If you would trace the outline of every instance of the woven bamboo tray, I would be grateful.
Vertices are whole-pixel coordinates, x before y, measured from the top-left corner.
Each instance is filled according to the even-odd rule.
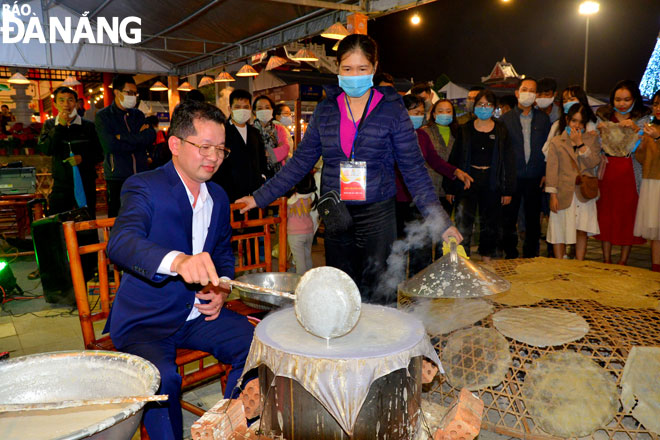
[[[507,338],[512,356],[512,365],[502,384],[475,392],[485,403],[482,428],[500,434],[523,439],[542,440],[557,438],[539,429],[526,409],[522,395],[527,366],[544,354],[555,351],[575,351],[588,357],[615,377],[620,390],[620,380],[629,351],[634,345],[649,346],[660,346],[660,312],[649,309],[633,309],[605,306],[594,300],[547,299],[526,307],[553,307],[576,313],[586,319],[590,327],[589,333],[580,340],[555,347],[538,348]],[[602,440],[607,439],[658,439],[657,435],[648,431],[620,407],[614,419],[587,438]],[[438,376],[424,397],[448,407],[456,398],[460,390],[453,387],[446,381],[444,376]],[[494,263],[493,268],[500,276],[515,275],[517,266],[530,260],[501,260]],[[440,354],[449,335],[430,335],[436,349]],[[492,327],[492,320],[490,316],[473,325]],[[416,300],[399,296],[399,306],[406,306]],[[464,355],[471,357],[474,366],[480,359],[471,351]],[[496,311],[511,307],[493,302]],[[648,296],[660,298],[660,291]]]

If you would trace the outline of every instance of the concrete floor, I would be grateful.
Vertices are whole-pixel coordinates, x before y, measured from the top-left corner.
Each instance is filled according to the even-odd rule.
[[[20,287],[25,291],[21,299],[7,298],[0,310],[0,352],[9,351],[11,358],[29,354],[65,350],[82,350],[83,346],[77,311],[73,307],[47,303],[44,299],[40,280],[29,281],[26,276],[37,267],[33,257],[21,257],[10,264]],[[185,393],[185,399],[208,409],[221,398],[220,385],[212,383]],[[634,246],[629,261],[630,266],[650,268],[650,249],[648,245]],[[601,261],[600,242],[591,238],[588,243],[587,259]],[[313,251],[314,266],[321,266],[325,262],[322,244],[316,244]],[[190,426],[198,418],[184,410],[184,422],[186,438],[190,438]],[[500,440],[505,437],[484,431],[479,438],[493,440]],[[613,261],[617,261],[619,249],[615,248],[613,252]],[[541,253],[546,254],[545,243],[543,241]],[[473,254],[478,261],[477,248],[473,248]]]

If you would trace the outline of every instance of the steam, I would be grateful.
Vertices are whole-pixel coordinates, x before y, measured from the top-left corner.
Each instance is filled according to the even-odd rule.
[[[395,302],[397,286],[405,280],[409,251],[426,246],[442,242],[442,234],[451,224],[446,214],[440,211],[441,207],[433,207],[427,217],[422,221],[416,220],[407,224],[405,228],[405,237],[394,242],[391,253],[387,260],[387,268],[380,278],[378,286],[374,294],[375,300],[381,302]]]

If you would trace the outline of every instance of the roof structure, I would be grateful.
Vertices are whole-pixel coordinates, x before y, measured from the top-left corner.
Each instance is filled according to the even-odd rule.
[[[0,66],[30,67],[53,69],[144,73],[186,76],[229,65],[263,52],[319,34],[337,21],[346,23],[347,15],[356,12],[364,13],[370,18],[431,2],[436,0],[192,0],[183,2],[179,0],[28,0],[20,4],[30,6],[30,15],[17,15],[27,29],[31,17],[37,17],[42,24],[47,43],[33,39],[26,43],[22,42],[0,44]],[[103,24],[127,24],[129,30],[139,28],[142,36],[138,42],[112,41],[106,38],[103,42],[82,39],[75,43],[75,32],[87,19],[94,35],[105,28]],[[53,41],[49,40],[51,18],[59,19],[62,23],[69,17],[74,38],[72,42],[64,42],[60,37]],[[131,17],[139,19],[139,24],[125,21]]]
[[[518,79],[524,78],[524,75],[519,75],[512,64],[508,62],[503,58],[502,60],[497,62],[488,76],[481,78],[482,83],[486,84],[492,87],[508,87],[517,83]]]

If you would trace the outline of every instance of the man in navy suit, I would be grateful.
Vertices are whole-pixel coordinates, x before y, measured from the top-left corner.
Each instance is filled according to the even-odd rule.
[[[154,363],[161,375],[160,393],[170,395],[166,404],[147,405],[144,422],[150,437],[154,439],[181,439],[183,432],[180,402],[181,378],[175,366],[176,348],[186,348],[207,351],[221,362],[232,366],[224,397],[234,397],[239,393],[234,388],[242,372],[252,339],[253,328],[246,318],[224,308],[223,303],[230,289],[223,279],[234,277],[234,259],[230,243],[229,200],[224,190],[209,180],[229,153],[225,146],[224,117],[218,108],[206,103],[185,101],[176,108],[173,115],[168,143],[173,156],[172,161],[157,169],[130,177],[124,184],[121,193],[121,207],[108,244],[109,258],[125,270],[107,325],[114,344],[119,350],[140,356]]]

